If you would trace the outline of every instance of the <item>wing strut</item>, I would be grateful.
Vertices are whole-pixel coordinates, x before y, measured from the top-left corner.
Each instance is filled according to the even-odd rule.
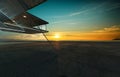
[[[42,33],[42,34],[51,46],[53,49],[57,51],[57,50],[51,42],[50,40],[49,42],[49,40],[45,34],[46,33]],[[40,29],[39,25],[38,28]],[[47,30],[47,25],[46,28]]]
[[[45,38],[51,46],[55,51],[58,51],[54,46],[50,40],[49,42],[49,39],[47,37],[44,33],[42,33]]]

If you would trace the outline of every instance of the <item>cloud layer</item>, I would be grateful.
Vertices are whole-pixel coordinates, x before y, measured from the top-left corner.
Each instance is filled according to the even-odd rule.
[[[92,31],[95,32],[120,32],[120,27],[114,26],[113,26],[99,30]]]

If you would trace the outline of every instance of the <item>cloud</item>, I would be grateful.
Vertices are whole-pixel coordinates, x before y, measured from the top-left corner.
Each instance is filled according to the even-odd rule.
[[[45,37],[44,38],[42,34],[20,34],[18,35],[7,36],[6,38],[10,39],[21,40],[46,40]]]
[[[73,12],[73,13],[69,14],[69,16],[77,16],[78,15],[86,14],[91,12],[96,12],[97,11],[97,12],[103,12],[103,13],[107,11],[111,11],[118,8],[120,8],[120,3],[114,3],[114,4],[112,3],[105,2],[98,5],[94,5],[92,8],[90,5],[89,8],[85,8],[84,10],[80,10],[81,11]],[[101,10],[102,9],[102,10]],[[101,10],[101,11],[100,10]]]
[[[52,23],[54,24],[58,24],[61,23],[59,24],[64,23],[67,21],[56,21]]]
[[[120,32],[120,27],[114,26],[113,26],[99,30],[92,31],[95,32],[99,32],[97,33],[106,32]]]
[[[92,11],[96,12],[94,11],[102,8],[106,5],[106,2],[105,2],[103,3],[102,3],[96,6],[97,5],[91,6],[93,7],[90,6],[84,9],[85,10],[79,10],[81,11],[74,12],[68,15],[71,16],[75,16],[88,13],[90,12],[94,12]]]
[[[85,10],[76,12],[70,14],[69,16],[74,16],[86,13],[86,12],[90,10]]]
[[[53,18],[63,18],[76,16],[90,13],[95,12],[103,13],[106,12],[111,11],[115,9],[120,8],[120,3],[116,3],[102,2],[104,3],[96,4],[91,4],[87,6],[85,6],[82,8],[69,14],[64,15],[60,16],[56,16]]]
[[[120,3],[117,3],[113,4],[109,4],[109,8],[107,9],[106,10],[106,11],[110,11],[115,9],[120,8]]]
[[[59,16],[55,16],[52,18],[63,18],[75,16],[89,13],[90,12],[94,12],[92,11],[96,12],[94,11],[102,8],[106,5],[106,2],[105,2],[98,4],[94,4],[92,3],[86,6],[85,6],[82,8],[78,10],[68,14]]]

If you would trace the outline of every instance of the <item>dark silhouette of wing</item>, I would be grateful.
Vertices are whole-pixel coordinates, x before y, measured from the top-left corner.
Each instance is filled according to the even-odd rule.
[[[13,18],[18,15],[36,6],[44,2],[45,1],[47,0],[0,0],[0,12],[4,13],[7,17],[12,18]]]
[[[12,20],[15,20],[18,25],[19,23],[19,25],[33,28],[34,26],[38,26],[48,24],[48,22],[41,19],[31,14],[26,12],[27,13],[23,13],[18,16],[17,16]]]

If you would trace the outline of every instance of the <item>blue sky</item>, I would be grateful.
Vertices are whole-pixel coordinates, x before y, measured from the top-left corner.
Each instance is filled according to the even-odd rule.
[[[91,1],[83,0],[48,0],[47,2],[43,3],[43,4],[38,6],[31,10],[29,12],[35,15],[48,21],[49,22],[49,26],[48,27],[53,31],[90,31],[96,29],[107,27],[114,25],[115,25],[119,26],[120,22],[120,15],[119,17],[120,9],[120,4],[119,2],[111,1],[101,1],[95,0]]]

